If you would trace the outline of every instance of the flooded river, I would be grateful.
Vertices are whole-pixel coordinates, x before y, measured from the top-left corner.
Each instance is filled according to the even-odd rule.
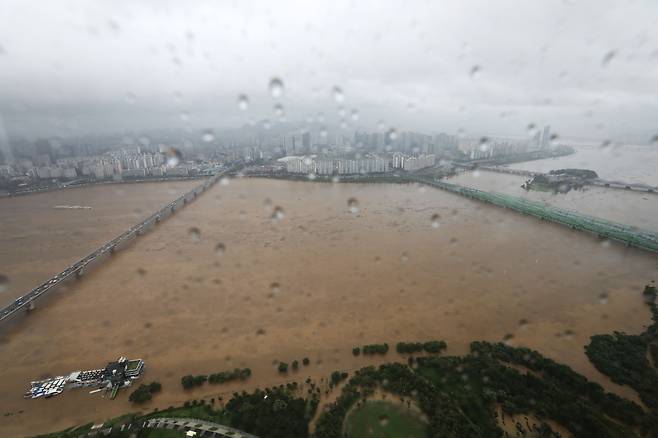
[[[376,360],[352,356],[351,347],[368,343],[442,339],[448,342],[448,354],[463,354],[472,340],[500,341],[507,336],[514,345],[530,346],[629,397],[638,398],[627,388],[618,387],[596,373],[582,351],[590,335],[618,330],[637,334],[651,321],[640,294],[643,284],[658,277],[658,256],[616,244],[604,245],[592,236],[437,190],[408,185],[358,185],[243,179],[212,189],[56,297],[1,336],[0,353],[0,428],[4,437],[51,431],[132,411],[125,390],[113,402],[77,389],[48,400],[26,400],[21,397],[31,379],[101,366],[119,356],[140,357],[147,361],[146,381],[159,380],[164,388],[145,409],[164,408],[194,398],[229,395],[236,389],[270,386],[287,380],[326,377],[336,369],[353,370]],[[240,366],[249,366],[254,372],[247,384],[207,385],[190,393],[181,389],[180,376],[221,371]],[[12,243],[25,258],[13,261],[11,273],[22,266],[49,263],[50,254],[35,245],[28,249]],[[282,378],[276,371],[276,361],[300,360],[308,356],[312,364]],[[17,224],[27,220],[43,199],[24,197],[25,208],[12,211],[11,217]],[[56,200],[50,204],[97,205],[97,193],[85,188],[76,200]],[[127,190],[121,199],[132,207],[151,197],[150,193]],[[58,229],[72,234],[76,222],[61,221]],[[51,214],[83,214],[87,211],[55,210]],[[350,197],[358,203],[357,213],[347,208]],[[278,219],[270,219],[275,207],[280,207]],[[386,360],[402,359],[392,350]],[[103,220],[112,222],[111,210]]]

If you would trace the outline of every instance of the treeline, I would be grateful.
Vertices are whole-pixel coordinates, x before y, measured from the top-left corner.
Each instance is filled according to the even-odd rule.
[[[288,372],[289,364],[286,362],[279,362],[278,366],[277,368],[279,372],[284,374]],[[291,364],[291,368],[295,371],[299,369],[299,361],[297,360],[293,360]],[[310,363],[310,361],[308,357],[304,357],[302,361],[302,362],[304,366],[308,366]]]
[[[396,346],[396,351],[401,354],[410,354],[422,352],[431,353],[439,353],[447,348],[446,341],[434,340],[433,341],[423,342],[398,342]],[[378,354],[383,355],[387,353],[389,349],[388,343],[383,343],[381,344],[370,344],[359,347],[355,347],[351,350],[354,356],[358,356],[362,353],[365,355],[373,355]]]
[[[162,388],[162,386],[158,381],[154,381],[149,384],[142,384],[131,393],[129,397],[129,401],[136,404],[141,404],[151,400],[153,395],[154,394],[160,392]]]
[[[643,292],[643,298],[651,310],[653,323],[641,335],[630,335],[620,332],[592,336],[589,344],[585,347],[585,351],[592,364],[602,373],[610,377],[613,382],[629,386],[636,390],[645,404],[658,416],[658,374],[647,358],[647,351],[651,356],[654,364],[658,365],[658,347],[655,343],[658,339],[658,309],[655,303],[657,291],[654,285],[646,285]]]
[[[364,355],[371,355],[378,354],[383,355],[387,353],[389,349],[387,342],[382,344],[371,344],[365,345],[360,349]],[[354,352],[356,351],[353,348],[353,354],[357,355],[359,354]],[[354,347],[357,348],[359,347]]]
[[[216,373],[209,375],[186,375],[181,378],[181,383],[184,389],[190,389],[199,386],[201,386],[207,381],[212,384],[219,384],[235,380],[245,380],[251,376],[251,370],[248,368],[241,369],[237,368],[232,371],[227,371]]]
[[[447,348],[446,342],[442,341],[436,341],[420,342],[411,343],[401,342],[397,343],[396,348],[396,352],[403,354],[408,354],[421,352],[434,353],[439,353]]]
[[[258,389],[250,394],[244,392],[234,394],[225,407],[226,413],[229,417],[231,426],[260,437],[279,438],[287,438],[294,437],[305,438],[309,436],[308,423],[314,411],[311,412],[308,408],[307,400],[292,396],[290,392],[284,389],[277,388],[270,390],[262,391]]]

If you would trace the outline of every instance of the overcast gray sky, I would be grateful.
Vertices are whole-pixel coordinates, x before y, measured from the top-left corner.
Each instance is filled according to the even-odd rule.
[[[349,125],[376,130],[378,119],[401,130],[464,132],[468,135],[525,135],[528,124],[550,124],[560,135],[615,140],[648,140],[658,132],[658,2],[654,0],[616,1],[515,1],[499,0],[411,1],[184,1],[126,1],[0,0],[0,115],[9,134],[58,135],[165,127],[223,128],[239,126],[251,120],[276,119],[268,89],[269,78],[280,77],[286,88],[280,101],[289,120],[303,120],[322,111],[328,124],[341,120],[331,90],[335,86],[342,88]],[[236,103],[240,93],[249,95],[249,109],[241,112]],[[357,122],[348,117],[352,109],[359,110]]]

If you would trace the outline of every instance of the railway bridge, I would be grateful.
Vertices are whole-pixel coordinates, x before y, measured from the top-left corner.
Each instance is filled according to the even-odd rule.
[[[576,212],[551,206],[543,203],[499,193],[488,192],[443,181],[416,177],[408,177],[409,180],[461,195],[466,197],[506,208],[544,220],[549,221],[593,234],[601,238],[618,241],[627,245],[658,253],[658,233],[586,215]]]

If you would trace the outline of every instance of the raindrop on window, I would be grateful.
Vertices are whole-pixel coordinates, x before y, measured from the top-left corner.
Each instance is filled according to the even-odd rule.
[[[341,88],[335,85],[332,91],[332,92],[334,99],[337,103],[340,103],[344,101],[344,96],[343,92]]]
[[[320,136],[323,138],[327,138],[328,134],[327,129],[324,127],[323,126],[320,130]]]
[[[472,78],[476,78],[480,75],[481,69],[482,68],[478,65],[473,65],[470,71],[470,75]]]
[[[228,177],[222,177],[219,182],[221,186],[228,186],[230,183],[230,181]]]
[[[352,109],[351,112],[351,119],[354,121],[358,121],[359,117],[359,113],[357,109]]]
[[[601,63],[602,66],[605,67],[613,60],[616,55],[616,51],[614,50],[612,50],[608,52],[603,56]]]
[[[534,123],[530,123],[527,127],[527,133],[529,137],[535,137],[535,136],[538,132],[538,130],[535,124]]]
[[[248,109],[249,104],[249,100],[247,95],[245,94],[240,94],[238,97],[237,101],[237,105],[240,111],[245,111]]]
[[[391,141],[395,141],[398,137],[398,134],[395,128],[391,128],[388,133],[388,136]]]
[[[284,217],[284,212],[283,208],[279,206],[275,206],[272,213],[270,218],[273,222],[277,222],[283,219]]]
[[[226,247],[224,243],[220,242],[215,245],[215,253],[220,256],[224,255],[226,251]]]
[[[379,131],[384,131],[385,129],[385,122],[383,120],[379,120],[377,123],[377,127]]]
[[[5,292],[9,287],[9,279],[6,275],[0,274],[0,293]]]
[[[479,146],[480,151],[485,152],[489,150],[490,148],[489,141],[487,137],[483,137],[480,139]]]
[[[279,118],[282,118],[284,115],[284,110],[282,105],[280,104],[276,104],[274,107],[274,111],[275,115]]]
[[[603,305],[606,304],[607,304],[609,296],[608,295],[606,292],[603,292],[599,294],[598,299],[599,303]]]
[[[658,134],[654,134],[650,141],[653,146],[658,146]]]
[[[284,85],[282,81],[278,78],[275,77],[270,80],[269,85],[269,89],[270,93],[273,98],[278,98],[282,96],[284,92]]]
[[[199,242],[201,239],[201,232],[199,228],[195,227],[190,227],[188,231],[189,236],[192,241],[195,242]]]
[[[178,165],[182,159],[182,153],[176,148],[172,147],[168,147],[165,151],[166,159],[166,164],[168,168],[172,168]]]
[[[359,204],[357,199],[353,197],[349,198],[347,203],[350,213],[355,214],[359,212]]]
[[[438,214],[433,214],[431,218],[431,224],[432,228],[439,228],[440,224],[440,215]]]
[[[206,130],[202,135],[202,140],[207,143],[212,142],[215,138],[214,133],[211,131],[213,130]]]

